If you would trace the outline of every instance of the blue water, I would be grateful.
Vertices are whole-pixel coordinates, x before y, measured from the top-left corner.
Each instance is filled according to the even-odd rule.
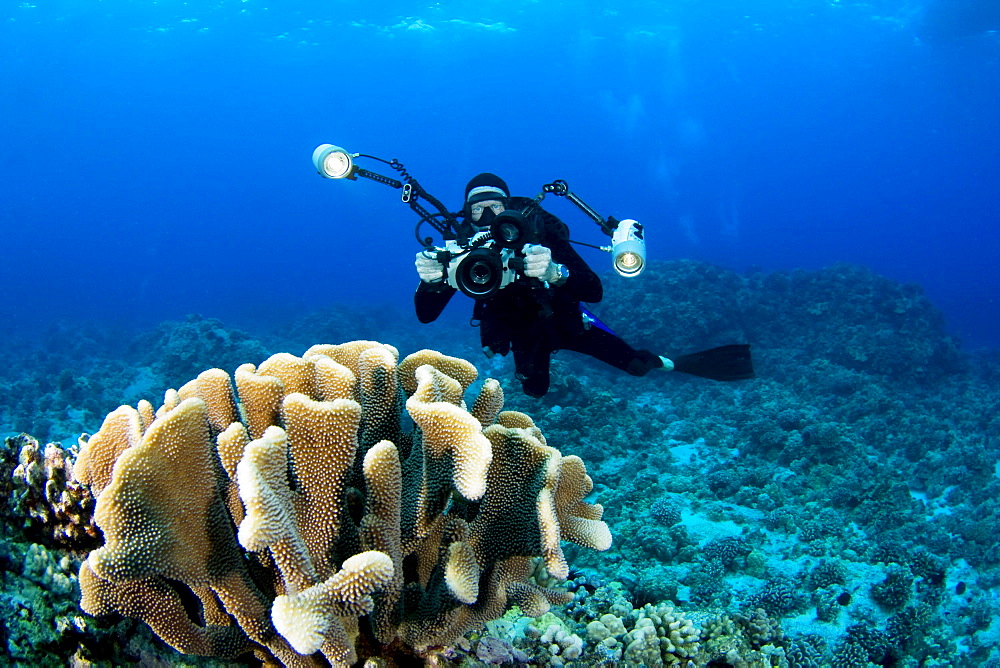
[[[481,170],[497,171],[521,194],[535,195],[542,184],[560,178],[601,213],[645,222],[651,258],[701,258],[735,270],[817,268],[841,261],[861,263],[896,280],[919,283],[946,315],[949,329],[969,346],[1000,344],[997,196],[1000,191],[1000,44],[992,16],[951,21],[940,7],[902,0],[821,1],[631,2],[613,11],[596,2],[490,2],[428,3],[295,2],[295,11],[257,0],[202,2],[105,0],[101,2],[6,2],[0,12],[0,224],[5,253],[0,268],[0,300],[5,320],[25,329],[61,318],[87,318],[143,324],[196,312],[233,321],[283,316],[336,302],[407,303],[415,286],[413,216],[392,189],[369,181],[335,182],[318,178],[309,160],[314,146],[325,142],[403,162],[429,192],[457,207],[466,179]],[[562,200],[551,205],[583,241],[604,242],[596,227]]]

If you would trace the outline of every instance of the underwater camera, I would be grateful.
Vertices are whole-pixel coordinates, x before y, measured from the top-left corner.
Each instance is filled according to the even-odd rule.
[[[515,259],[514,252],[509,249],[497,249],[489,246],[463,247],[453,240],[448,240],[443,248],[437,252],[438,259],[445,268],[445,279],[448,285],[475,299],[486,299],[516,280],[518,273],[517,264],[511,265]],[[479,240],[474,237],[471,241],[475,245]],[[475,237],[489,235],[484,232]]]
[[[319,174],[325,178],[355,180],[359,176],[402,190],[401,199],[421,218],[414,229],[418,242],[430,252],[435,252],[445,269],[448,284],[475,299],[484,299],[515,281],[524,268],[521,250],[526,243],[535,243],[538,235],[533,210],[549,194],[567,198],[596,223],[612,240],[611,246],[597,246],[570,239],[572,243],[592,247],[612,254],[612,266],[620,276],[637,277],[647,265],[643,225],[632,219],[618,220],[613,217],[603,217],[571,191],[565,181],[559,180],[544,185],[541,193],[524,209],[504,211],[496,216],[488,232],[476,234],[469,238],[463,237],[459,219],[463,214],[449,212],[442,203],[424,190],[397,159],[387,160],[370,155],[349,152],[334,144],[321,144],[313,152],[312,161]],[[384,163],[400,174],[400,180],[359,167],[354,160],[358,158],[367,158]],[[419,231],[424,223],[430,224],[445,242],[443,247],[434,246],[432,237],[423,237]],[[430,202],[437,212],[429,211],[420,200]]]
[[[508,210],[496,215],[487,231],[478,232],[468,239],[447,240],[443,249],[437,250],[437,259],[445,267],[445,279],[448,285],[475,299],[486,299],[523,276],[524,261],[522,251],[525,244],[538,243],[538,226],[531,216],[516,210]]]

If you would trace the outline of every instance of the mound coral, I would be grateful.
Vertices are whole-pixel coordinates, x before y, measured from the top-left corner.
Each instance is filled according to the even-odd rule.
[[[332,665],[348,665],[360,658],[407,653],[425,654],[498,617],[515,604],[528,614],[541,615],[567,595],[534,584],[532,557],[541,556],[550,574],[565,580],[569,570],[559,542],[564,539],[601,551],[612,541],[600,507],[583,502],[593,485],[580,458],[561,456],[526,414],[502,410],[504,396],[497,381],[487,379],[470,409],[463,397],[478,375],[473,364],[426,349],[400,360],[394,347],[367,341],[311,347],[301,358],[279,352],[259,366],[245,364],[235,371],[235,386],[227,373],[213,368],[167,396],[157,411],[146,401],[114,411],[82,450],[74,472],[97,496],[95,518],[105,537],[105,545],[91,552],[80,570],[83,609],[91,614],[118,613],[143,620],[170,645],[185,653],[231,658],[252,650],[261,658],[290,665],[315,665],[321,653]],[[416,426],[402,428],[403,406]],[[200,609],[192,618],[187,611],[193,602]]]

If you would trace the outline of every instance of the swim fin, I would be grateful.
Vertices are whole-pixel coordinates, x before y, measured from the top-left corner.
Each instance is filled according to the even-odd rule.
[[[721,381],[730,381],[750,379],[755,377],[749,344],[732,344],[685,355],[672,359],[674,371],[709,379]]]

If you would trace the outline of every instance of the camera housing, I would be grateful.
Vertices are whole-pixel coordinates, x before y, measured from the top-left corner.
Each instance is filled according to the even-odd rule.
[[[486,299],[516,280],[521,263],[514,250],[510,248],[497,247],[489,232],[479,232],[464,246],[453,240],[447,241],[443,251],[447,285],[476,300]]]
[[[520,253],[525,244],[537,243],[538,227],[534,217],[517,210],[507,210],[495,216],[487,231],[478,232],[469,239],[450,240],[446,242],[441,259],[446,268],[447,284],[475,300],[487,299],[516,280],[523,267],[523,258]]]

